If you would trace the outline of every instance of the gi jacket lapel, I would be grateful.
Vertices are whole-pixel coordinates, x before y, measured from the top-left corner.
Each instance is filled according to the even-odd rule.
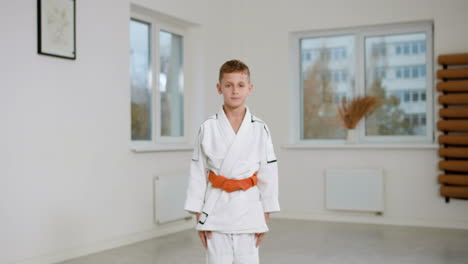
[[[219,122],[218,123],[223,134],[226,138],[226,142],[228,145],[228,149],[226,153],[225,157],[221,165],[220,174],[228,178],[232,178],[236,175],[232,175],[232,170],[236,162],[242,155],[244,153],[249,150],[249,146],[251,146],[252,135],[251,114],[249,109],[246,105],[246,111],[242,123],[236,135],[222,107],[221,108],[218,114],[219,118]]]

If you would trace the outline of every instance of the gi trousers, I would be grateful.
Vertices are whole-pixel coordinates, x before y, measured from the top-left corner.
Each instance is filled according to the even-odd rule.
[[[206,262],[208,264],[259,264],[259,256],[258,249],[256,246],[256,239],[254,233],[242,234],[228,234],[212,231],[212,237],[207,239]]]

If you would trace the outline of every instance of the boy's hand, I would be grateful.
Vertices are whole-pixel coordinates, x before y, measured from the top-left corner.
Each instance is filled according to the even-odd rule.
[[[207,249],[207,239],[210,239],[211,237],[211,231],[198,231],[198,234],[204,247]],[[196,213],[196,220],[198,224],[200,213]]]
[[[256,247],[258,247],[262,241],[266,233],[256,233],[255,236],[257,241],[256,242]],[[269,214],[271,213],[264,213],[265,221],[268,225],[269,218]]]
[[[255,234],[256,240],[256,247],[258,247],[262,241],[266,233],[257,233]]]

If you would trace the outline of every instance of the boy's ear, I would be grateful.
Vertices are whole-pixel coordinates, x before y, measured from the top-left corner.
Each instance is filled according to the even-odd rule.
[[[218,82],[216,86],[217,88],[217,90],[219,94],[222,94],[222,91],[221,86]]]

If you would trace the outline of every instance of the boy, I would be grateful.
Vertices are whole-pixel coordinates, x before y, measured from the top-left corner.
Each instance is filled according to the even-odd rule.
[[[219,264],[230,263],[259,263],[258,247],[268,229],[267,225],[270,212],[276,212],[280,210],[278,198],[278,169],[270,133],[266,124],[258,118],[252,115],[245,103],[253,88],[250,82],[250,75],[249,68],[242,62],[238,60],[231,60],[223,64],[220,69],[217,87],[218,93],[223,95],[224,103],[217,114],[212,116],[201,124],[192,157],[189,184],[184,209],[197,215],[197,230],[203,245],[206,249],[206,255],[207,263]]]

